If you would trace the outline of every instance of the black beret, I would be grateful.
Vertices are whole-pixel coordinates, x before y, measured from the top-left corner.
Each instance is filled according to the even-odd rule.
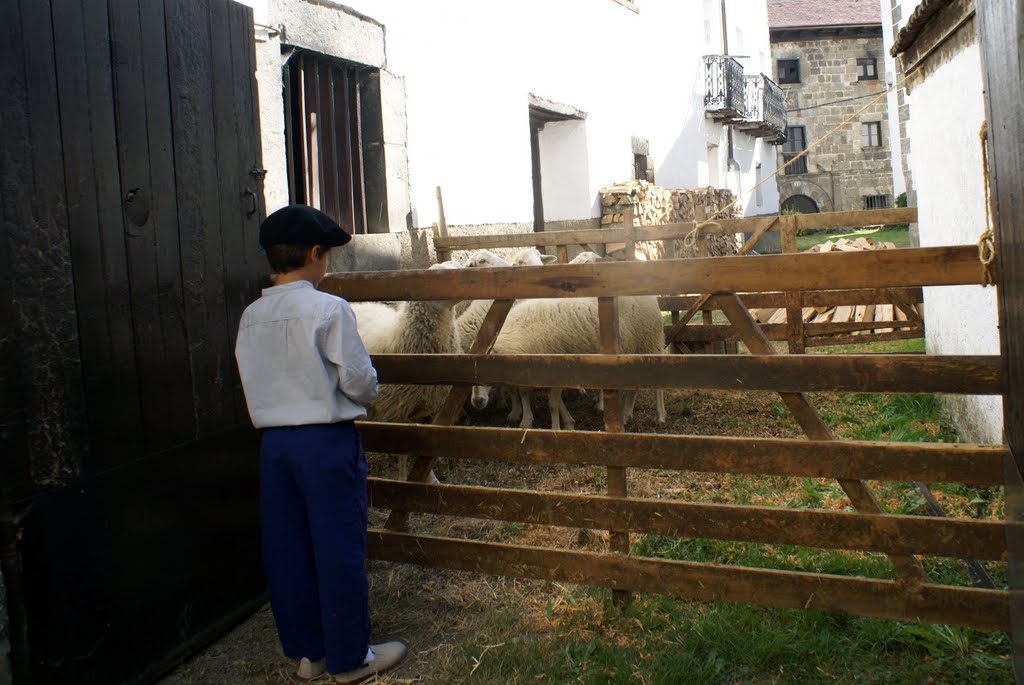
[[[318,245],[329,247],[344,245],[351,240],[351,235],[326,214],[310,206],[294,204],[279,209],[267,216],[260,226],[259,243],[265,249],[273,245],[288,244],[309,246]]]

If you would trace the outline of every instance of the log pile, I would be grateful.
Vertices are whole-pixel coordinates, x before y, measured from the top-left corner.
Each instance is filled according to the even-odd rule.
[[[923,312],[921,303],[890,303],[883,304],[838,306],[830,307],[804,307],[802,311],[802,321],[808,324],[862,322],[909,322],[903,326],[916,325],[920,323]],[[845,252],[871,250],[895,249],[895,243],[878,241],[865,237],[860,237],[855,240],[843,238],[813,246],[803,252],[812,253]],[[785,308],[773,309],[774,308],[749,310],[757,322],[764,324],[785,324],[787,320]],[[855,331],[851,335],[864,335],[874,333],[888,333],[894,331],[892,327],[871,330]],[[886,291],[879,290],[879,302],[886,300]]]
[[[643,180],[634,180],[603,188],[600,192],[602,211],[601,226],[608,228],[620,228],[623,224],[625,210],[632,208],[636,226],[660,225],[699,220],[714,216],[720,209],[732,204],[734,197],[730,190],[710,188],[678,189],[660,187]],[[682,240],[674,240],[671,247],[666,245],[666,241],[639,242],[636,250],[648,259],[661,259],[674,255],[678,257],[697,257],[699,252],[696,248],[684,249]],[[708,236],[707,241],[707,256],[722,256],[737,253],[736,240],[731,236]],[[716,218],[737,218],[740,214],[735,208]]]

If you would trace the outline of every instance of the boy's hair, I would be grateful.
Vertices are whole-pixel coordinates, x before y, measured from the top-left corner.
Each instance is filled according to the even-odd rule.
[[[300,269],[306,265],[306,255],[312,246],[295,244],[277,244],[266,247],[266,255],[271,268],[275,274],[283,274]],[[320,245],[317,247],[319,255],[326,252],[331,248]]]

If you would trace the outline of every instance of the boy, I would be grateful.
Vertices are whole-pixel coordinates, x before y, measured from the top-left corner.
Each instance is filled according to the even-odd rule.
[[[356,683],[397,666],[404,658],[407,649],[402,641],[369,646],[370,624],[365,560],[367,513],[365,456],[353,420],[366,414],[365,404],[377,395],[377,375],[358,334],[354,315],[346,300],[315,290],[326,272],[329,249],[346,244],[352,237],[321,211],[296,204],[273,212],[261,225],[259,239],[277,279],[242,315],[235,352],[251,421],[262,433],[260,457],[260,499],[263,552],[271,605],[285,656],[299,661],[297,677],[308,681],[329,671],[337,683]]]

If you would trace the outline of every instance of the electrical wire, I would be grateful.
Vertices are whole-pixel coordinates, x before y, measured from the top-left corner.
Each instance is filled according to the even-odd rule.
[[[822,103],[801,108],[785,110],[789,113],[798,113],[807,110],[828,106],[859,100],[877,95],[879,93],[870,93],[864,95],[847,98],[829,102]]]

